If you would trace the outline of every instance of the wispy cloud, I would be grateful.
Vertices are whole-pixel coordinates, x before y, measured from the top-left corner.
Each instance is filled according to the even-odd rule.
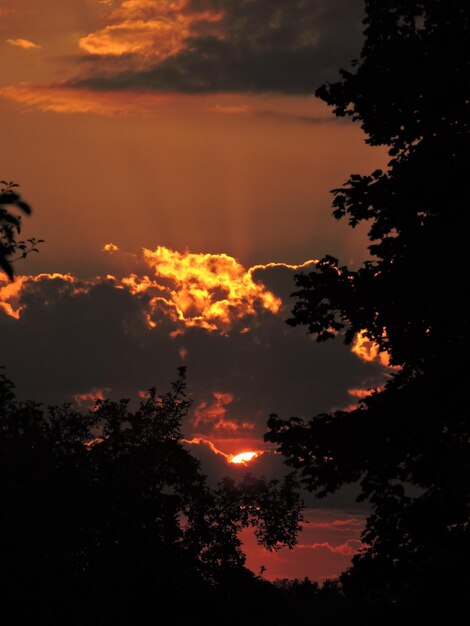
[[[298,544],[296,549],[306,549],[314,551],[325,550],[334,554],[338,554],[344,556],[352,556],[360,551],[363,546],[362,541],[355,539],[350,539],[341,544],[334,545],[329,542],[318,542],[310,544]]]
[[[8,39],[6,40],[10,45],[21,48],[27,50],[36,50],[41,48],[41,45],[35,43],[27,39],[19,38],[17,39]]]
[[[140,116],[155,110],[166,99],[166,95],[151,93],[141,94],[135,93],[130,101],[127,93],[116,92],[112,93],[94,91],[89,89],[68,87],[64,84],[42,85],[21,84],[19,85],[0,88],[0,97],[23,105],[29,108],[38,109],[45,112],[51,112],[63,114],[86,114],[90,113],[107,116],[136,115]]]
[[[218,437],[228,434],[232,437],[240,436],[255,429],[255,424],[247,420],[241,421],[228,415],[228,407],[234,402],[234,395],[231,393],[216,392],[212,394],[213,397],[211,401],[202,401],[195,409],[195,413],[193,421],[193,426],[196,431],[203,432]]]

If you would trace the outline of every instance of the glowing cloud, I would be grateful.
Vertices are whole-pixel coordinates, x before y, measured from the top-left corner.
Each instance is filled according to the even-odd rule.
[[[281,262],[270,262],[266,264],[259,264],[251,267],[249,272],[251,276],[255,271],[260,270],[265,270],[271,268],[276,268],[281,267],[292,270],[297,271],[305,269],[311,265],[319,263],[319,260],[315,259],[310,259],[301,264],[289,264]]]
[[[162,320],[173,325],[170,334],[172,338],[182,335],[188,328],[197,327],[227,335],[236,328],[236,332],[246,334],[258,316],[265,314],[277,315],[282,305],[282,300],[271,292],[260,279],[255,280],[254,272],[280,267],[296,270],[316,262],[311,260],[297,266],[281,263],[271,263],[245,268],[234,258],[226,254],[182,253],[163,247],[158,247],[155,251],[143,249],[143,260],[152,271],[150,275],[130,274],[121,278],[109,275],[88,280],[80,280],[69,274],[41,274],[34,276],[18,276],[13,284],[0,277],[0,308],[11,317],[19,318],[23,307],[20,303],[21,294],[27,283],[58,279],[68,283],[76,283],[75,292],[81,293],[100,283],[112,282],[117,289],[124,289],[139,299],[149,328],[156,328]],[[205,410],[206,419],[216,425],[217,421],[214,416],[221,416],[225,406],[234,399],[216,391],[214,395],[215,403],[198,407],[200,423]],[[250,424],[224,420],[224,426],[220,420],[220,427],[227,430],[252,429]],[[110,254],[122,254],[115,244],[107,243],[102,250]],[[136,255],[127,255],[134,263],[137,259]],[[184,352],[180,356],[184,359],[188,353]]]
[[[364,361],[369,362],[377,362],[385,367],[389,367],[390,363],[388,354],[380,350],[378,345],[366,336],[366,330],[363,330],[356,334],[351,351]]]
[[[21,38],[17,38],[19,39],[7,39],[7,43],[8,43],[13,46],[28,50],[39,49],[41,48],[41,46],[29,40]]]
[[[21,312],[24,310],[24,306],[19,304],[23,290],[28,283],[38,283],[42,281],[55,280],[59,280],[69,284],[74,283],[76,279],[72,275],[68,274],[53,273],[51,274],[43,273],[32,276],[16,276],[14,282],[10,282],[4,274],[0,274],[0,310],[3,310],[8,316],[16,319],[20,319]]]
[[[350,389],[348,390],[348,394],[358,399],[363,399],[372,395],[375,391],[379,392],[383,390],[383,387],[379,386],[380,387],[372,388],[356,388]]]
[[[227,418],[227,406],[233,402],[234,396],[230,393],[213,392],[214,401],[210,403],[202,402],[196,407],[193,425],[195,429],[205,429],[218,436],[223,432],[227,432],[231,435],[239,434],[242,431],[250,431],[256,427],[250,422],[240,422],[236,420]]]
[[[320,542],[309,544],[298,544],[296,549],[326,550],[334,554],[338,554],[344,556],[352,556],[356,554],[364,547],[361,541],[356,539],[350,539],[342,544],[337,545],[333,545],[329,542]]]
[[[4,278],[3,280],[0,276],[0,307],[7,315],[16,319],[20,319],[20,314],[23,307],[19,305],[19,301],[22,289],[26,279],[26,277],[17,277],[13,283]]]
[[[94,91],[90,89],[67,87],[61,83],[49,85],[38,85],[22,84],[14,86],[0,87],[0,97],[21,104],[38,109],[44,112],[51,112],[63,114],[70,113],[86,114],[91,113],[107,116],[131,115],[135,114],[144,115],[155,109],[160,104],[169,98],[162,94],[140,93],[136,92],[131,100],[125,92],[115,91],[111,93]]]
[[[231,455],[225,453],[216,447],[214,443],[207,439],[200,437],[195,437],[189,440],[187,439],[182,439],[183,443],[190,445],[202,445],[206,446],[216,455],[221,456],[226,459],[228,463]]]
[[[119,251],[119,247],[112,243],[109,243],[104,245],[102,251],[110,253],[113,253]]]
[[[221,456],[225,459],[227,463],[236,465],[245,466],[250,462],[263,455],[266,452],[261,450],[231,454],[226,453],[221,450],[210,440],[202,437],[195,437],[190,440],[186,439],[181,440],[188,445],[204,445],[216,455]]]
[[[91,390],[91,391],[79,394],[74,395],[74,402],[80,407],[84,407],[91,408],[95,405],[98,400],[104,400],[106,395],[110,392],[110,388],[106,388],[100,389],[95,388]]]
[[[185,12],[188,4],[186,0],[127,0],[122,2],[119,8],[111,12],[109,19],[110,23],[103,28],[80,39],[79,44],[81,49],[92,55],[111,56],[120,56],[126,54],[131,54],[163,60],[180,52],[185,46],[185,41],[191,34],[191,26],[197,22],[215,22],[220,21],[222,15],[208,12],[197,14]]]
[[[166,295],[163,299],[157,298],[154,302],[156,309],[165,302],[176,318],[187,326],[199,326],[211,331],[217,330],[221,332],[230,330],[235,321],[247,316],[252,316],[263,309],[275,314],[279,311],[282,302],[262,284],[254,281],[251,269],[247,271],[236,259],[225,254],[180,253],[164,247],[159,247],[154,251],[144,249],[144,259],[153,270],[158,280],[165,281],[168,286]]]

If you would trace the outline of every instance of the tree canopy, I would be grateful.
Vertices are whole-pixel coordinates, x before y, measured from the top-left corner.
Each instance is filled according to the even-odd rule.
[[[340,82],[323,85],[316,94],[333,107],[336,114],[360,122],[370,145],[388,145],[390,160],[386,171],[377,170],[368,175],[353,174],[343,187],[334,190],[334,217],[347,219],[353,228],[363,221],[369,223],[370,257],[357,269],[350,269],[331,256],[323,258],[314,272],[296,276],[296,301],[290,325],[305,325],[319,342],[341,335],[347,345],[362,331],[386,353],[394,367],[383,390],[377,390],[351,410],[319,415],[307,424],[300,419],[282,420],[273,415],[267,439],[277,443],[290,464],[300,469],[304,483],[320,497],[335,491],[347,483],[360,483],[360,498],[369,500],[373,508],[363,538],[367,548],[355,558],[353,568],[342,581],[364,585],[393,600],[411,598],[418,588],[429,590],[438,581],[452,594],[468,556],[470,496],[468,478],[470,474],[469,433],[467,413],[469,316],[466,294],[470,276],[467,250],[468,218],[467,174],[470,163],[470,6],[465,2],[366,0],[365,47],[352,71],[342,71]]]
[[[99,402],[85,415],[68,405],[45,408],[33,403],[17,403],[10,381],[0,378],[0,495],[3,507],[0,522],[1,561],[0,572],[2,591],[13,603],[17,615],[62,624],[140,623],[148,610],[160,617],[167,609],[177,624],[191,618],[194,623],[205,623],[227,603],[237,612],[231,596],[246,593],[253,599],[265,583],[245,568],[239,535],[241,528],[253,527],[260,543],[270,549],[293,545],[299,528],[301,502],[291,475],[280,482],[246,476],[238,483],[225,478],[216,488],[210,488],[197,462],[183,445],[180,426],[190,403],[185,394],[184,371],[168,393],[158,394],[154,390],[132,411],[128,400]]]

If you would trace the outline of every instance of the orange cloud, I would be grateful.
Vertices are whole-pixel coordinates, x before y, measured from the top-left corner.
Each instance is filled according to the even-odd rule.
[[[378,345],[366,336],[367,330],[362,330],[356,334],[351,351],[361,359],[367,362],[376,362],[386,367],[390,367],[389,355],[385,352],[381,351]]]
[[[168,101],[168,96],[163,94],[147,93],[134,93],[131,100],[126,92],[113,91],[112,93],[95,91],[89,89],[68,87],[59,83],[51,85],[38,85],[22,84],[0,88],[0,97],[29,107],[33,107],[45,112],[66,113],[78,113],[82,114],[93,113],[108,116],[113,116],[139,114],[147,114],[164,101]]]
[[[348,390],[348,394],[354,397],[359,399],[363,399],[370,396],[371,395],[376,391],[382,391],[384,387],[378,387],[374,388],[353,388]]]
[[[310,259],[301,264],[289,264],[281,262],[270,262],[266,264],[259,264],[251,267],[249,272],[251,276],[255,271],[260,270],[265,270],[271,268],[281,267],[297,271],[305,269],[311,265],[319,263],[319,260],[315,259]]]
[[[247,271],[236,259],[225,254],[181,253],[160,246],[154,251],[144,249],[144,258],[148,265],[154,270],[157,280],[165,281],[168,286],[166,296],[154,298],[153,306],[157,309],[164,303],[176,319],[188,326],[199,326],[211,331],[217,330],[223,332],[230,330],[235,320],[254,315],[260,310],[266,310],[276,315],[283,303],[263,285],[254,281],[252,275],[252,269]]]
[[[27,277],[16,277],[15,281],[11,282],[0,275],[0,307],[7,315],[16,319],[19,319],[23,307],[19,305],[19,301],[22,289]]]
[[[104,400],[106,395],[110,390],[110,388],[105,388],[101,389],[95,388],[90,391],[80,394],[75,394],[73,397],[76,404],[80,407],[84,407],[91,408],[95,405],[98,400]]]
[[[215,105],[211,110],[218,113],[229,114],[244,114],[253,110],[249,105]]]
[[[108,243],[103,246],[103,251],[111,253],[119,251],[119,247],[112,243]]]
[[[5,275],[0,274],[0,307],[8,316],[19,319],[24,306],[20,304],[21,293],[26,285],[31,282],[40,282],[44,280],[53,280],[58,279],[68,283],[74,283],[76,279],[71,274],[51,273],[53,274],[44,273],[32,276],[16,276],[14,281],[11,283]]]
[[[352,530],[357,530],[361,531],[364,527],[364,518],[347,518],[345,519],[337,519],[332,521],[322,522],[308,522],[308,528],[313,529],[325,529],[330,530],[334,529],[338,530],[339,529],[347,531]]]
[[[39,49],[42,47],[41,46],[29,40],[21,38],[17,38],[19,39],[7,39],[7,43],[14,46],[29,50],[35,49]]]
[[[321,550],[326,550],[334,554],[338,554],[344,556],[352,556],[359,552],[362,549],[363,545],[361,541],[356,539],[348,539],[345,543],[337,545],[333,545],[328,542],[320,542],[309,544],[298,544],[297,549]]]
[[[154,251],[143,249],[144,261],[152,271],[153,276],[132,274],[120,278],[110,275],[89,280],[80,280],[69,274],[41,274],[34,276],[18,276],[13,284],[5,279],[0,279],[0,306],[9,316],[19,318],[22,310],[20,299],[23,288],[30,282],[59,279],[67,283],[76,283],[73,294],[86,292],[94,285],[110,281],[119,289],[124,289],[140,299],[148,326],[154,329],[164,318],[174,325],[170,336],[174,338],[183,334],[187,328],[198,327],[214,333],[228,334],[236,324],[240,323],[239,332],[243,334],[250,331],[249,321],[264,313],[277,314],[282,306],[281,299],[268,290],[261,280],[254,280],[254,271],[276,267],[298,269],[315,262],[310,261],[298,266],[281,263],[271,263],[245,268],[234,258],[226,254],[182,253],[163,247],[159,247]],[[120,248],[109,242],[102,249],[109,253],[117,253]],[[238,430],[241,426],[226,420],[226,429]],[[180,353],[181,358],[185,358],[186,353]],[[247,422],[243,429],[250,428]]]
[[[217,448],[213,442],[207,439],[200,437],[195,437],[189,440],[187,439],[182,439],[183,443],[190,445],[202,445],[206,446],[216,455],[221,456],[228,461],[231,455],[224,452]]]
[[[109,56],[120,56],[126,54],[135,54],[145,57],[153,57],[162,60],[178,53],[185,47],[185,42],[191,33],[191,27],[198,22],[216,22],[223,18],[221,14],[207,12],[193,14],[186,12],[187,0],[125,0],[116,10],[112,11],[109,17],[110,24],[80,39],[79,44],[80,48],[89,54]]]
[[[215,455],[223,457],[227,463],[236,465],[245,466],[252,461],[261,456],[266,452],[261,450],[243,452],[234,454],[226,453],[219,449],[212,441],[202,437],[195,437],[189,440],[185,439],[181,440],[188,445],[203,445],[210,449]]]
[[[207,430],[219,437],[222,432],[230,433],[232,436],[244,431],[252,431],[256,427],[250,422],[241,422],[227,418],[227,406],[233,402],[234,398],[233,394],[229,393],[213,392],[214,399],[211,403],[201,402],[196,408],[193,423],[194,428]]]

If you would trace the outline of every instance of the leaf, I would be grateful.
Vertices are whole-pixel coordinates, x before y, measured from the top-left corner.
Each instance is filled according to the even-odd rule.
[[[22,201],[17,201],[16,204],[23,212],[29,215],[32,213],[30,206],[26,203]]]

